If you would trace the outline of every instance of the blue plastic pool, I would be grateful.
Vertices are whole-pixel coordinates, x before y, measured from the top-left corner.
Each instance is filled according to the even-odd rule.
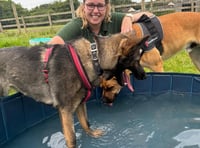
[[[106,148],[110,147],[123,148],[135,147],[140,148],[177,148],[188,147],[193,148],[200,147],[200,75],[167,73],[148,73],[148,78],[142,81],[131,79],[135,89],[134,93],[129,92],[125,87],[121,92],[114,103],[113,107],[109,107],[103,104],[100,99],[100,91],[97,89],[88,104],[88,113],[91,126],[95,128],[98,127],[105,131],[105,135],[98,139],[92,138],[86,135],[75,118],[75,124],[78,148]],[[16,146],[22,148],[41,148],[45,147],[60,148],[65,148],[65,141],[63,136],[59,118],[56,111],[51,107],[34,101],[20,94],[15,95],[10,97],[2,98],[1,102],[0,127],[0,147],[9,148],[16,148]]]
[[[42,43],[47,43],[52,39],[50,38],[33,38],[29,40],[29,44],[32,45],[38,45]]]

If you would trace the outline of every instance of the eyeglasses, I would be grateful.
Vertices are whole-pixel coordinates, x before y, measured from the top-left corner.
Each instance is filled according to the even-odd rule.
[[[106,5],[102,3],[95,4],[93,3],[86,3],[87,9],[91,11],[95,9],[96,6],[98,10],[101,11],[105,10],[105,7]]]

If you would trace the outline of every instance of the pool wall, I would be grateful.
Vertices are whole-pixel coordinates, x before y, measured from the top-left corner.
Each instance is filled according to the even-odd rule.
[[[34,101],[33,99],[23,95],[21,93],[17,93],[17,94],[7,97],[5,97],[1,98],[0,105],[0,146],[6,142],[10,140],[27,129],[35,125],[36,124],[41,122],[55,114],[56,114],[56,109],[50,106]]]
[[[23,95],[20,93],[11,96],[5,97],[0,97],[0,146],[17,136],[19,134],[23,132],[27,129],[43,121],[56,114],[57,114],[57,110],[50,106],[42,103],[36,102],[31,98]],[[131,80],[135,89],[134,94],[158,94],[166,92],[175,92],[182,93],[190,95],[195,95],[200,96],[200,75],[194,74],[167,73],[147,73],[147,79],[143,80],[137,80],[132,77]],[[101,94],[101,90],[97,87],[93,92],[91,100],[100,100]],[[131,93],[125,86],[120,93],[120,95],[125,95],[123,94]]]

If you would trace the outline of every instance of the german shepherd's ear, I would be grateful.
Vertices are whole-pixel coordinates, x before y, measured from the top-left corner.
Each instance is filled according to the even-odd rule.
[[[149,36],[139,37],[135,36],[137,35],[133,36],[132,34],[130,37],[128,33],[125,38],[121,40],[119,46],[121,50],[122,48],[122,55],[127,56],[130,51],[130,49],[136,46],[143,44],[145,44],[145,43],[147,40]]]

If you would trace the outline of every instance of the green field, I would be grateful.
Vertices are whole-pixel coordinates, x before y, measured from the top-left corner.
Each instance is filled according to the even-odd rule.
[[[165,72],[172,72],[189,73],[200,74],[200,73],[194,65],[191,60],[188,54],[185,50],[183,50],[171,58],[167,60],[164,62],[164,66]]]
[[[17,46],[29,46],[29,41],[31,38],[46,37],[53,37],[56,33],[62,26],[56,26],[52,27],[46,27],[28,28],[26,31],[22,29],[20,34],[17,30],[11,30],[5,31],[0,33],[0,48],[4,47]],[[191,61],[191,60],[185,50],[183,50],[177,54],[164,62],[164,66],[165,72],[174,72],[187,73],[191,73],[200,74],[200,73],[196,68]],[[147,72],[150,71],[146,69]]]

